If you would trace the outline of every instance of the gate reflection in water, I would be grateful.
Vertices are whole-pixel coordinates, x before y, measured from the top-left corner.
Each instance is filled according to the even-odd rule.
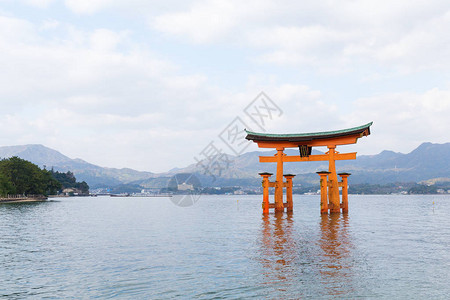
[[[354,287],[353,281],[354,277],[353,268],[354,261],[351,253],[353,246],[348,232],[349,226],[349,214],[326,214],[319,216],[319,230],[314,232],[301,232],[297,229],[302,228],[294,223],[302,221],[294,218],[292,213],[278,214],[266,214],[262,216],[261,236],[260,261],[263,268],[264,280],[263,285],[269,286],[282,293],[295,291],[295,296],[330,295],[339,296],[351,294]]]
[[[353,275],[351,260],[352,255],[350,253],[352,249],[351,239],[348,234],[348,228],[349,224],[348,214],[331,214],[329,215],[322,215],[320,224],[321,236],[319,242],[322,252],[320,255],[322,264],[322,267],[319,269],[322,276],[322,282],[324,283],[329,295],[340,295],[345,294],[351,291]]]

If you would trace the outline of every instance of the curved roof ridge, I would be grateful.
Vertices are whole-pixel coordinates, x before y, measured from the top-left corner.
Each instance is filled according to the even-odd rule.
[[[316,139],[336,137],[349,135],[354,134],[362,133],[366,132],[365,136],[370,134],[370,126],[374,123],[372,122],[359,126],[351,128],[344,129],[332,131],[305,133],[280,134],[260,133],[254,132],[244,129],[247,134],[246,139],[251,140],[277,140],[292,141],[292,142],[305,140],[312,139]]]

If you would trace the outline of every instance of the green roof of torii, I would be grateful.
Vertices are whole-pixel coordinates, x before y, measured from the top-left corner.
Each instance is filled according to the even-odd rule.
[[[364,125],[356,127],[345,129],[333,131],[306,133],[284,134],[278,134],[260,133],[249,131],[245,129],[247,134],[246,139],[256,141],[280,141],[297,142],[313,140],[318,139],[324,139],[340,137],[352,135],[357,134],[362,134],[366,132],[365,136],[370,134],[370,126],[374,123],[371,122]]]

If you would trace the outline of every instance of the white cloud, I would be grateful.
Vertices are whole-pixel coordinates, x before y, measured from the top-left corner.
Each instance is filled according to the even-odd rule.
[[[57,150],[72,158],[79,157],[90,162],[107,167],[131,167],[138,170],[155,171],[166,171],[175,166],[182,166],[193,162],[194,154],[200,152],[209,140],[204,140],[204,136],[214,137],[216,133],[206,130],[202,134],[197,131],[185,127],[178,122],[174,127],[163,125],[168,123],[167,116],[161,112],[146,113],[133,117],[114,114],[105,114],[100,112],[94,116],[85,114],[66,108],[49,108],[45,112],[27,120],[25,116],[20,114],[12,115],[1,119],[0,126],[9,126],[13,129],[2,135],[0,142],[6,145],[11,145],[11,140],[15,140],[17,144],[40,143]]]
[[[305,66],[317,68],[319,71],[333,74],[351,71],[360,68],[361,64],[371,65],[380,64],[400,72],[416,72],[429,69],[441,69],[448,66],[449,40],[447,32],[450,24],[450,6],[446,0],[415,1],[374,1],[366,0],[348,1],[339,3],[316,1],[284,1],[280,3],[274,0],[252,1],[199,0],[191,1],[180,1],[172,0],[161,3],[153,3],[142,0],[64,0],[65,5],[74,13],[88,15],[108,10],[120,14],[124,12],[133,18],[149,18],[151,27],[165,34],[196,44],[230,44],[234,47],[249,47],[255,51],[251,56],[254,62],[286,66]],[[53,0],[22,0],[31,5],[47,6]]]
[[[31,42],[36,40],[35,34],[35,28],[32,23],[25,20],[15,18],[6,16],[0,16],[0,41],[3,43],[13,42],[14,43],[21,41],[27,42]]]
[[[208,43],[232,36],[236,37],[242,34],[241,30],[247,31],[246,25],[242,28],[240,26],[246,23],[251,23],[254,19],[271,6],[270,1],[237,1],[215,0],[211,1],[195,1],[190,8],[184,11],[172,12],[162,14],[155,17],[151,23],[152,27],[160,31],[169,35],[174,35],[198,43]]]
[[[358,68],[363,64],[372,65],[376,63],[404,72],[414,72],[420,69],[438,69],[448,67],[449,39],[448,35],[450,7],[446,1],[437,0],[424,2],[396,1],[369,1],[363,0],[343,2],[338,4],[331,2],[304,1],[300,2],[288,1],[281,3],[275,1],[251,2],[216,0],[218,1],[194,1],[188,9],[163,13],[153,18],[152,27],[166,34],[174,36],[195,43],[210,44],[215,42],[232,44],[236,47],[248,46],[257,51],[255,62],[288,66],[311,66],[325,72],[336,73]]]
[[[76,14],[81,15],[93,15],[107,11],[112,12],[118,15],[126,15],[131,16],[134,18],[145,18],[149,15],[160,13],[176,8],[180,9],[191,3],[188,1],[171,0],[159,1],[137,0],[64,0],[64,3],[67,8]]]
[[[379,50],[374,56],[384,62],[390,63],[393,62],[398,64],[404,71],[409,71],[432,68],[441,69],[450,67],[450,38],[448,34],[448,28],[450,28],[450,10],[444,14],[421,24],[403,36],[399,37],[398,41],[386,45]]]
[[[60,22],[56,20],[52,19],[48,20],[46,20],[43,22],[39,28],[41,30],[52,30],[56,29],[60,26]]]
[[[230,98],[235,102],[235,108],[241,110],[256,94],[252,94],[244,99],[246,103],[239,103],[232,94],[210,85],[206,76],[202,74],[179,72],[179,66],[169,61],[160,59],[146,47],[132,41],[127,31],[119,32],[106,29],[82,30],[61,22],[55,25],[59,32],[47,39],[41,22],[36,24],[16,18],[1,18],[4,31],[0,31],[0,39],[5,46],[0,49],[0,61],[4,71],[0,75],[2,111],[0,111],[1,126],[5,129],[0,140],[1,145],[40,143],[54,148],[72,157],[81,157],[91,162],[110,167],[131,167],[143,170],[164,171],[176,165],[181,166],[193,162],[193,156],[223,129],[236,113],[230,106]],[[181,145],[184,149],[183,156],[176,156]]]
[[[196,42],[205,42],[219,37],[233,28],[236,24],[237,7],[230,2],[219,0],[214,0],[214,1],[199,3],[195,4],[189,11],[185,12],[170,13],[161,15],[155,18],[153,26],[157,29],[163,32],[179,36],[186,36],[193,39]]]
[[[335,126],[339,121],[339,116],[336,105],[331,103],[325,103],[322,94],[319,90],[314,90],[307,86],[303,85],[285,84],[270,86],[267,90],[274,100],[283,110],[283,114],[280,119],[270,124],[269,130],[280,133],[287,132],[291,133],[308,132],[332,130],[331,126]],[[328,120],[325,122],[322,120]]]
[[[363,152],[368,153],[375,153],[387,149],[406,153],[411,151],[420,144],[425,141],[440,143],[450,142],[450,134],[448,130],[450,127],[450,90],[442,90],[434,88],[421,94],[417,93],[406,92],[394,93],[359,99],[355,101],[355,109],[345,120],[347,124],[363,124],[369,121],[375,121],[372,130],[372,134],[364,143]]]
[[[65,2],[66,6],[74,12],[76,13],[83,14],[91,14],[107,7],[111,5],[117,1],[111,0],[65,0]]]
[[[31,101],[47,103],[51,101],[63,102],[69,98],[91,96],[103,101],[110,102],[110,106],[104,106],[106,110],[120,111],[120,103],[134,97],[133,102],[143,99],[148,100],[149,91],[161,84],[166,86],[169,81],[172,89],[189,89],[197,85],[201,76],[194,74],[192,78],[188,75],[181,76],[177,74],[175,65],[168,61],[157,58],[154,54],[127,39],[127,32],[115,32],[104,29],[99,29],[89,32],[77,30],[71,26],[66,26],[66,32],[61,37],[48,40],[41,36],[37,25],[15,18],[0,17],[0,40],[4,46],[0,50],[0,61],[2,65],[3,71],[0,75],[1,95],[17,106]],[[141,108],[134,108],[134,112],[139,112]],[[155,95],[157,99],[162,95]]]
[[[362,64],[378,64],[404,72],[414,72],[424,69],[441,69],[449,67],[449,47],[450,41],[446,30],[450,27],[450,13],[444,13],[406,26],[389,22],[383,26],[357,20],[352,28],[348,28],[332,22],[325,25],[278,27],[264,29],[256,35],[250,31],[249,35],[254,37],[253,45],[267,49],[260,57],[258,61],[285,65],[293,64],[302,65],[311,65],[326,70],[333,65],[337,68],[358,68]]]
[[[336,30],[336,29],[320,25],[299,27],[293,26],[286,27],[278,26],[268,28],[263,28],[256,32],[250,32],[248,40],[255,47],[262,48],[265,53],[259,56],[256,61],[260,63],[271,63],[281,65],[302,65],[319,66],[320,68],[329,70],[336,69],[341,70],[349,60],[344,56],[342,56],[342,46],[354,40],[359,34],[358,32]]]
[[[114,51],[116,47],[124,38],[126,34],[125,32],[117,33],[110,30],[104,29],[97,29],[89,36],[91,46],[94,51],[106,52],[110,51]]]
[[[30,5],[43,8],[48,6],[50,4],[56,1],[54,0],[24,0],[25,2],[26,3]]]

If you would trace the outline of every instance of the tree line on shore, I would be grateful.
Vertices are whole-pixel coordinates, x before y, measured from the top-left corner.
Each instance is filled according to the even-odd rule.
[[[66,188],[72,188],[80,190],[81,193],[88,194],[89,192],[89,185],[85,182],[77,182],[75,177],[72,172],[63,173],[58,171],[42,169],[30,162],[15,156],[16,157],[7,158],[0,160],[0,196],[13,195],[49,195],[56,194]]]

